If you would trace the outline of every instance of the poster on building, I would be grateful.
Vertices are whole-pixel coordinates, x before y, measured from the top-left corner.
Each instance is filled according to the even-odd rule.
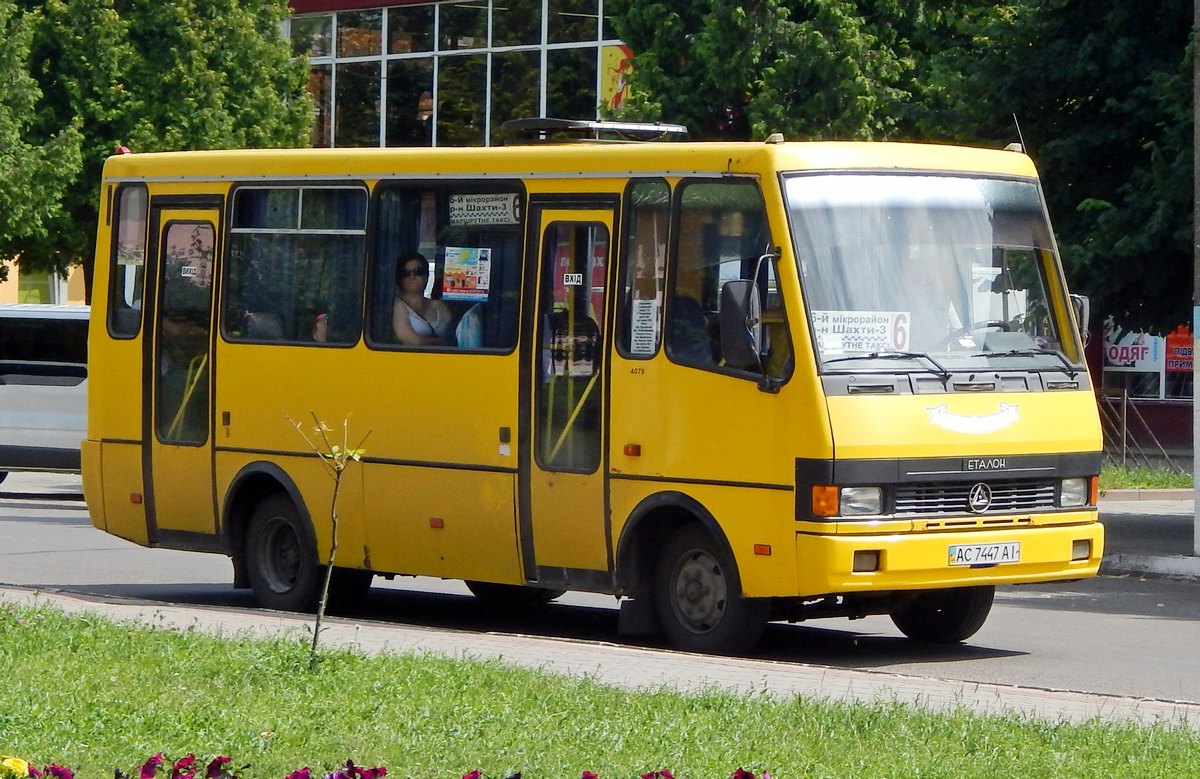
[[[487,302],[490,286],[491,264],[491,249],[486,247],[476,248],[447,246],[445,250],[445,256],[442,298],[446,300]]]
[[[1167,373],[1191,373],[1193,369],[1193,351],[1194,345],[1193,334],[1188,326],[1182,324],[1165,337],[1166,351],[1165,359],[1166,363],[1165,368]]]
[[[1110,322],[1106,324],[1104,335],[1104,369],[1114,371],[1145,372],[1160,372],[1164,369],[1165,339],[1147,332],[1129,330],[1115,326]]]
[[[910,312],[884,311],[843,311],[819,310],[812,313],[813,328],[821,353],[825,355],[852,352],[905,351],[909,347]]]

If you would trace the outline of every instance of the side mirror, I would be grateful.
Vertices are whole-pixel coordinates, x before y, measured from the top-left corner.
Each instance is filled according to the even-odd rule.
[[[734,279],[724,283],[721,288],[719,300],[719,322],[722,358],[726,364],[736,368],[762,371],[760,351],[763,329],[761,312],[762,304],[758,289],[752,279]]]
[[[1084,345],[1086,346],[1090,337],[1090,302],[1087,296],[1075,294],[1071,294],[1070,299],[1076,322],[1081,334]]]

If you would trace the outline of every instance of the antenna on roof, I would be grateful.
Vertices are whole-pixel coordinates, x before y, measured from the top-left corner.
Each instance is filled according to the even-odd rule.
[[[1017,132],[1019,145],[1020,146],[1019,151],[1026,152],[1028,148],[1025,143],[1019,122],[1015,111],[1012,115],[1015,127]],[[1011,150],[1011,144],[1005,150]]]
[[[565,119],[546,117],[534,117],[505,121],[501,128],[512,137],[509,143],[516,145],[537,143],[606,142],[632,142],[657,140],[678,135],[688,135],[687,126],[660,122],[646,123]]]

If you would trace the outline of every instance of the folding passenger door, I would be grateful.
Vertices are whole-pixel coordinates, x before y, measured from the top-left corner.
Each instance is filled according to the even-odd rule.
[[[144,460],[149,543],[165,543],[164,536],[171,534],[170,545],[202,549],[217,549],[213,486],[212,397],[212,333],[215,269],[219,250],[221,198],[154,198],[151,203],[151,235],[158,262],[154,282],[153,339],[146,339],[149,372],[144,385]]]
[[[526,267],[538,269],[532,345],[525,350],[531,391],[524,393],[531,417],[528,435],[523,436],[521,501],[522,557],[527,579],[553,585],[582,586],[607,584],[611,552],[608,541],[605,489],[607,417],[606,329],[610,263],[617,199],[596,197],[562,201],[532,199],[527,246],[531,255]]]

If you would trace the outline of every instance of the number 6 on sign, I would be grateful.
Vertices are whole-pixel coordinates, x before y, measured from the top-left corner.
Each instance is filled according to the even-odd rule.
[[[903,312],[895,314],[892,326],[892,340],[893,348],[898,351],[906,351],[908,347],[909,334],[907,324],[908,314]]]

